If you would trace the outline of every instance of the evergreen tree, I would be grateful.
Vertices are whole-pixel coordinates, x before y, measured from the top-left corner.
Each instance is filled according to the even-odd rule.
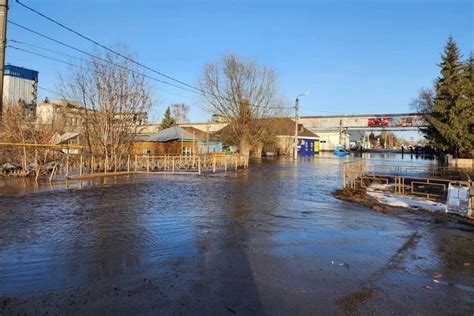
[[[162,129],[166,129],[172,127],[176,125],[176,123],[175,119],[171,116],[171,112],[169,106],[165,111],[164,116],[162,120],[161,125]]]
[[[471,61],[464,65],[460,60],[460,54],[456,44],[452,37],[449,37],[442,58],[440,76],[437,80],[435,90],[435,97],[431,111],[426,112],[426,119],[431,126],[426,130],[428,138],[434,142],[440,148],[452,154],[456,157],[460,156],[472,156],[474,143],[473,135],[469,133],[469,127],[472,122],[473,115],[472,94],[472,76],[468,72],[472,72]]]

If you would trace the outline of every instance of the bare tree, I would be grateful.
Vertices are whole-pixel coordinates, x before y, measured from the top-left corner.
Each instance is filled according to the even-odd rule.
[[[199,84],[204,93],[204,97],[208,104],[207,108],[214,114],[226,118],[229,122],[229,128],[226,136],[228,143],[239,145],[241,155],[249,155],[252,146],[255,151],[261,151],[262,138],[266,137],[272,124],[268,125],[268,121],[263,124],[262,118],[271,118],[284,115],[283,102],[278,93],[276,84],[277,74],[267,66],[260,65],[253,61],[244,61],[232,53],[223,57],[221,62],[205,65]]]
[[[189,121],[188,116],[189,110],[189,106],[183,103],[179,104],[172,104],[170,107],[171,112],[171,116],[175,119],[176,123],[179,124],[188,123]]]
[[[51,164],[61,158],[61,152],[47,147],[37,147],[34,145],[49,145],[55,132],[61,132],[57,119],[46,124],[37,123],[35,118],[26,114],[24,105],[20,103],[16,104],[7,103],[2,118],[2,130],[1,139],[16,146],[4,146],[2,149],[2,161],[20,165],[27,175],[34,170],[35,180],[42,174],[50,168]]]
[[[138,127],[147,120],[147,111],[152,107],[152,102],[149,83],[136,64],[110,52],[94,54],[102,59],[91,58],[78,67],[70,67],[66,76],[61,76],[59,87],[63,95],[67,98],[79,101],[83,111],[81,111],[84,134],[89,151],[94,154],[109,155],[119,155],[129,153],[131,149],[130,139],[137,133]],[[125,46],[117,46],[115,50],[119,50],[121,54],[133,59],[133,57]]]
[[[428,89],[424,88],[425,89],[421,89],[418,93],[418,97],[417,98],[412,100],[410,104],[410,106],[413,110],[423,114],[428,114],[432,112],[433,107],[435,100],[435,95],[432,89]]]

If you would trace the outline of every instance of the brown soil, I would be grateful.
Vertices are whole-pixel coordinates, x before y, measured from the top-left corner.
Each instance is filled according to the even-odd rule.
[[[367,195],[365,190],[357,189],[346,189],[337,190],[332,193],[335,198],[345,201],[357,203],[368,207],[380,213],[398,215],[409,213],[416,215],[420,215],[422,218],[431,222],[442,224],[451,224],[458,225],[456,224],[474,226],[474,219],[471,219],[454,214],[442,213],[434,213],[421,209],[394,207],[380,203],[379,201],[374,198]],[[465,229],[465,226],[460,228]]]
[[[343,313],[348,315],[352,315],[356,313],[359,305],[363,303],[372,297],[375,291],[374,288],[367,287],[363,287],[363,288],[356,292],[351,293],[351,294],[340,299],[335,302],[343,312]]]
[[[371,197],[366,194],[365,190],[355,189],[350,189],[344,188],[346,189],[337,190],[332,193],[335,198],[346,201],[358,203],[368,207],[382,213],[388,213],[394,210],[394,208],[390,206],[382,204],[374,198]]]

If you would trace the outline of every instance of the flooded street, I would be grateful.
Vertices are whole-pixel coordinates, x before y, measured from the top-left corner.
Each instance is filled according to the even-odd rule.
[[[454,223],[440,223],[416,214],[394,215],[381,214],[365,207],[335,199],[330,193],[341,187],[342,159],[329,157],[301,158],[298,164],[283,160],[252,162],[249,170],[205,175],[142,175],[75,182],[52,188],[3,184],[0,188],[0,313],[4,315],[22,313],[105,313],[249,314],[373,313],[378,314],[472,314],[474,310],[474,228]],[[400,155],[371,154],[379,162],[400,160]],[[435,164],[428,160],[411,160],[405,155],[404,160],[412,163]]]

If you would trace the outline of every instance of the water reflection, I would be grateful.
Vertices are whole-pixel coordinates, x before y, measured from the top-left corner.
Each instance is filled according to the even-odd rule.
[[[258,281],[252,277],[255,273],[252,261],[256,253],[248,249],[265,249],[271,244],[274,254],[282,255],[300,251],[327,256],[335,254],[343,259],[353,255],[350,241],[358,243],[357,250],[366,255],[374,252],[387,253],[387,245],[395,245],[400,238],[379,239],[392,231],[403,231],[407,228],[399,221],[361,208],[354,217],[354,206],[334,199],[330,193],[341,185],[342,163],[356,158],[352,157],[340,159],[330,155],[302,158],[296,163],[277,159],[253,164],[250,170],[199,176],[159,175],[96,179],[84,181],[69,181],[61,186],[41,184],[32,189],[29,183],[19,179],[17,192],[10,183],[0,196],[0,294],[32,292],[74,286],[103,278],[111,278],[156,266],[168,258],[195,256],[205,249],[206,263],[211,266],[239,264],[239,270],[220,277],[246,280],[224,288],[222,284],[222,291],[229,294],[245,289],[258,298]],[[224,254],[218,250],[230,246],[230,252]],[[389,156],[391,161],[399,161],[401,156]],[[378,155],[370,154],[371,159],[382,159]],[[363,255],[356,259],[363,265]],[[5,196],[12,191],[15,196]]]

